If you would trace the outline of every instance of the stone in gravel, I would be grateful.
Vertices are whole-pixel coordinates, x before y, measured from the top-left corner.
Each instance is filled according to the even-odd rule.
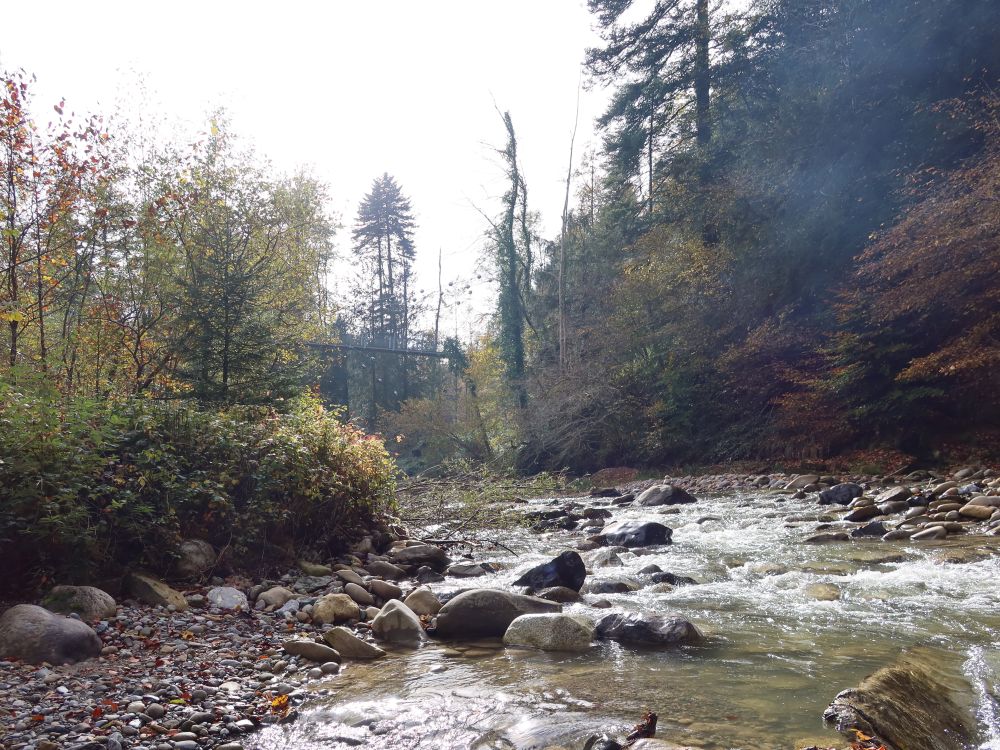
[[[882,521],[873,521],[863,526],[853,529],[850,533],[851,538],[876,537],[882,537],[888,532]]]
[[[386,655],[384,650],[359,638],[346,628],[342,627],[336,627],[324,633],[323,638],[328,644],[340,653],[342,657],[350,659],[372,659]]]
[[[329,566],[306,561],[299,561],[298,564],[300,570],[308,576],[319,577],[329,576],[333,575],[333,569]]]
[[[335,575],[340,578],[346,583],[353,583],[359,585],[363,585],[364,581],[360,575],[354,571],[348,568],[349,569],[341,569],[336,571]]]
[[[115,600],[107,593],[97,588],[90,586],[78,586],[60,585],[55,587],[42,599],[42,606],[49,610],[60,614],[67,615],[74,613],[78,614],[82,620],[90,622],[115,617],[117,613]]]
[[[373,560],[366,563],[366,568],[371,574],[394,580],[399,580],[405,577],[405,571],[401,568],[386,561],[378,560]]]
[[[697,502],[697,499],[682,489],[669,484],[660,484],[649,488],[642,492],[635,500],[635,505],[649,507],[665,505],[687,504]]]
[[[393,563],[411,565],[426,565],[438,572],[443,571],[451,562],[447,554],[442,548],[427,544],[417,544],[404,547],[392,551],[390,556]]]
[[[371,581],[369,585],[372,592],[381,599],[385,601],[393,599],[402,599],[402,589],[397,585],[381,580],[376,579]]]
[[[59,615],[34,605],[20,604],[6,610],[0,618],[0,657],[18,659],[31,664],[46,662],[55,665],[71,663],[95,657],[100,654],[103,644],[95,631],[80,620]]]
[[[615,640],[619,642],[670,646],[701,642],[705,636],[689,621],[679,616],[666,616],[630,613],[631,614],[613,613],[600,618],[596,626],[596,634],[598,638]]]
[[[326,662],[321,665],[320,669],[322,674],[330,675],[339,673],[340,669],[340,664],[333,662]]]
[[[347,595],[356,602],[361,605],[370,605],[374,604],[374,597],[366,590],[362,586],[355,583],[347,583],[344,590]]]
[[[445,580],[444,576],[434,570],[429,566],[420,566],[415,575],[416,580],[420,583],[424,584],[441,582]]]
[[[457,638],[501,637],[515,617],[525,614],[561,612],[561,605],[541,599],[493,589],[474,589],[459,594],[447,602],[437,615],[434,634],[439,637]]]
[[[667,544],[671,542],[672,529],[655,521],[631,520],[625,520],[610,525],[605,528],[599,538],[609,545],[629,547],[637,547]]]
[[[561,553],[549,562],[533,567],[514,581],[514,585],[525,586],[533,590],[537,590],[559,586],[579,591],[583,584],[586,577],[586,566],[578,552],[570,550]]]
[[[821,543],[832,542],[849,541],[850,537],[847,532],[825,532],[810,536],[804,540],[807,543]]]
[[[908,487],[894,487],[884,491],[875,497],[874,502],[877,505],[899,501],[905,501],[913,494]]]
[[[144,713],[152,719],[157,720],[163,717],[167,710],[160,704],[153,703],[146,707]]]
[[[978,520],[985,520],[991,518],[994,508],[988,506],[982,505],[967,504],[959,509],[958,512],[961,516]]]
[[[425,587],[419,587],[406,597],[403,603],[417,615],[434,615],[438,613],[442,606],[440,602],[434,594],[430,590]]]
[[[375,637],[385,641],[401,643],[418,643],[426,638],[424,630],[417,615],[402,602],[392,600],[385,604],[377,616],[372,620],[371,629]]]
[[[331,661],[340,662],[341,656],[337,650],[326,645],[303,639],[294,639],[283,642],[282,646],[283,650],[287,653],[294,656],[300,656],[309,660],[322,663]]]
[[[321,624],[332,624],[360,618],[360,610],[358,605],[348,594],[328,594],[317,600],[313,606],[313,620]]]
[[[250,608],[245,594],[237,589],[232,587],[214,587],[207,592],[207,599],[212,606],[223,609],[240,609],[244,611]]]
[[[863,495],[863,489],[860,485],[848,482],[838,484],[821,491],[819,494],[819,504],[826,505],[832,504],[847,505],[854,499]]]
[[[865,522],[881,514],[881,512],[877,506],[872,505],[855,507],[851,512],[846,515],[843,520],[851,522]]]
[[[484,575],[488,572],[480,563],[460,563],[449,566],[445,572],[445,575],[450,576],[464,578],[478,577]]]
[[[201,539],[188,539],[182,541],[178,548],[178,557],[173,570],[176,575],[181,578],[195,578],[205,573],[215,566],[217,561],[217,555],[211,544]]]
[[[886,533],[886,534],[881,537],[882,541],[894,541],[908,539],[915,533],[914,530],[908,529],[896,529]]]
[[[135,599],[149,604],[166,607],[173,606],[178,611],[186,611],[189,606],[187,601],[182,594],[171,587],[161,580],[149,574],[138,572],[131,572],[126,579],[126,589]]]
[[[293,592],[286,588],[281,586],[275,586],[263,592],[258,596],[258,600],[262,601],[268,606],[282,607],[287,603],[295,599],[297,595]]]
[[[588,618],[559,613],[550,614],[529,614],[516,617],[508,627],[503,637],[504,643],[508,645],[527,646],[547,651],[584,651],[589,648],[594,634],[594,624]]]

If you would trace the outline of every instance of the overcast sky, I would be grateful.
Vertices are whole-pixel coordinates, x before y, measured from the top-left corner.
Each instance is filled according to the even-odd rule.
[[[529,188],[529,207],[542,213],[546,235],[557,234],[584,50],[598,41],[583,0],[476,0],[275,2],[58,2],[11,3],[4,11],[5,34],[0,45],[0,67],[26,69],[38,76],[37,99],[43,111],[63,97],[76,112],[107,112],[119,101],[139,103],[154,117],[204,131],[210,111],[221,106],[230,111],[233,129],[284,172],[306,164],[331,187],[332,207],[346,225],[337,242],[345,254],[357,205],[375,177],[388,171],[411,198],[419,225],[416,237],[418,286],[436,288],[437,248],[444,249],[444,280],[472,280],[472,306],[481,313],[493,303],[480,258],[485,221],[476,208],[495,215],[505,186],[502,167],[493,149],[504,145],[505,133],[495,106],[512,112]],[[602,92],[582,92],[576,162],[594,138],[592,123],[604,101]],[[142,79],[148,93],[138,97],[136,82]]]

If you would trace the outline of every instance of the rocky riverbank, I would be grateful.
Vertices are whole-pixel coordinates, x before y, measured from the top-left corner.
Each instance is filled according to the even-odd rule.
[[[674,478],[594,490],[593,497],[556,500],[526,516],[538,533],[560,540],[567,550],[545,563],[523,571],[508,591],[475,587],[476,579],[497,569],[489,555],[457,557],[446,528],[433,540],[402,538],[367,539],[344,557],[321,564],[305,562],[279,580],[251,583],[237,579],[211,581],[212,586],[174,588],[140,574],[126,580],[119,602],[77,589],[56,590],[44,602],[51,608],[76,615],[52,620],[72,624],[62,644],[59,625],[43,624],[40,639],[18,631],[17,622],[34,621],[20,611],[0,617],[0,643],[9,659],[0,663],[0,724],[3,748],[137,748],[161,750],[221,747],[236,750],[255,729],[294,720],[303,700],[320,697],[334,675],[365,659],[406,659],[407,650],[432,638],[447,641],[456,658],[474,657],[482,639],[497,639],[488,646],[575,653],[602,639],[617,641],[627,648],[661,648],[702,642],[700,628],[677,614],[617,612],[606,596],[697,585],[695,580],[649,564],[631,577],[607,575],[617,556],[664,548],[671,540],[670,516],[681,505],[704,504],[706,512],[698,521],[710,524],[712,493],[766,492],[781,497],[815,498],[816,515],[774,519],[788,528],[802,531],[802,542],[817,542],[816,535],[831,534],[829,541],[872,540],[876,536],[852,533],[882,523],[886,541],[901,540],[903,535],[932,544],[946,536],[997,533],[1000,503],[1000,480],[992,470],[970,467],[946,475],[914,474],[903,478],[799,475],[722,475]],[[649,508],[645,520],[616,519],[619,508]],[[613,748],[626,740],[623,736],[602,738],[594,747]],[[445,594],[429,590],[440,581],[460,584]],[[76,628],[90,622],[94,639]]]

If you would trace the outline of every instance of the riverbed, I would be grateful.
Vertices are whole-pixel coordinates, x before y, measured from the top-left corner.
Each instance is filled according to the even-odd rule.
[[[878,539],[808,545],[802,541],[830,516],[816,501],[757,491],[702,497],[695,504],[657,508],[616,507],[585,497],[579,503],[609,507],[615,518],[652,518],[673,528],[672,545],[619,553],[621,566],[594,568],[593,576],[643,578],[637,571],[652,564],[699,582],[669,591],[587,595],[589,603],[603,598],[618,610],[679,614],[693,621],[707,636],[705,644],[674,649],[642,649],[601,641],[585,653],[552,653],[506,648],[496,641],[456,645],[434,642],[415,650],[396,650],[372,663],[350,662],[336,678],[310,684],[311,695],[296,723],[265,728],[246,747],[270,750],[292,747],[337,750],[348,747],[510,749],[559,747],[576,750],[598,733],[624,734],[649,709],[659,715],[657,738],[710,750],[846,746],[842,738],[822,723],[822,712],[837,693],[897,658],[902,650],[919,646],[954,683],[977,716],[981,750],[1000,750],[1000,724],[995,693],[1000,673],[1000,560],[997,537],[961,537],[940,542],[884,542]],[[583,540],[581,532],[535,532],[519,528],[502,534],[503,549],[476,552],[477,561],[497,563],[499,572],[471,580],[451,578],[430,586],[439,595],[470,587],[510,588],[520,573]],[[574,603],[565,610],[596,616],[609,611]],[[568,499],[530,501],[529,510],[567,503]]]

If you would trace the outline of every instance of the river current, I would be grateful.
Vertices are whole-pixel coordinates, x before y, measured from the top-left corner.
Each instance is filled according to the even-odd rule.
[[[842,738],[822,723],[823,710],[837,694],[898,657],[903,649],[921,647],[945,674],[952,674],[979,722],[978,748],[1000,750],[1000,711],[996,689],[1000,680],[1000,539],[979,537],[922,543],[869,540],[815,544],[802,543],[831,510],[812,501],[756,492],[702,497],[697,504],[659,508],[612,508],[615,518],[651,518],[674,528],[673,545],[619,554],[622,566],[593,569],[595,577],[634,576],[649,564],[700,582],[657,594],[645,588],[628,594],[587,595],[585,600],[607,599],[619,610],[679,614],[693,621],[708,637],[704,645],[674,649],[639,649],[602,641],[583,653],[550,653],[502,647],[499,641],[456,645],[433,642],[417,650],[398,649],[373,663],[348,662],[339,676],[309,686],[314,692],[296,723],[266,728],[247,745],[262,750],[293,748],[336,750],[347,747],[488,749],[581,748],[592,734],[625,733],[649,709],[659,715],[657,738],[710,750],[846,746]],[[471,580],[450,579],[430,587],[438,594],[473,587],[508,588],[522,571],[572,547],[583,535],[557,531],[541,535],[518,528],[499,537],[509,550],[477,551],[476,560],[500,564],[500,572]],[[565,608],[597,617],[606,612],[579,603]],[[552,500],[538,499],[527,509],[545,509]]]

